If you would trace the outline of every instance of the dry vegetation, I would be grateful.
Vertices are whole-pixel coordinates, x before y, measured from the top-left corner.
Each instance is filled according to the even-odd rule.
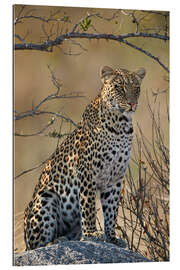
[[[155,261],[169,261],[169,177],[169,148],[165,141],[163,131],[161,127],[161,121],[159,113],[153,112],[149,104],[149,112],[151,116],[152,133],[153,135],[151,141],[147,140],[140,126],[138,126],[139,131],[136,137],[137,150],[132,161],[139,173],[135,177],[130,166],[126,178],[126,194],[122,194],[122,198],[120,208],[122,222],[117,225],[117,230],[120,230],[121,234],[128,244],[128,247],[133,250],[139,252]],[[169,114],[167,108],[167,121],[169,121]]]
[[[63,61],[62,68],[66,69],[66,58],[80,57],[80,64],[84,64],[81,54],[86,53],[94,46],[94,54],[99,46],[102,50],[107,41],[115,42],[127,46],[127,50],[133,49],[135,54],[137,50],[139,59],[141,54],[150,60],[145,65],[155,64],[168,76],[168,53],[167,44],[169,39],[168,34],[169,29],[168,12],[150,11],[137,11],[115,10],[59,8],[50,9],[50,7],[14,6],[14,29],[15,39],[14,46],[17,56],[15,60],[15,69],[17,69],[15,89],[15,106],[14,115],[15,123],[23,123],[15,125],[15,205],[22,205],[15,212],[15,247],[20,251],[24,245],[22,238],[23,234],[22,220],[23,212],[18,210],[23,208],[31,196],[33,188],[31,173],[37,171],[37,176],[40,169],[54,149],[69,132],[77,125],[73,118],[73,109],[70,117],[67,113],[62,113],[62,109],[55,109],[49,105],[60,101],[64,106],[66,100],[71,100],[78,111],[78,104],[85,94],[73,90],[70,94],[63,93],[63,87],[56,74],[57,70],[48,65],[48,81],[52,90],[44,92],[45,84],[43,84],[43,93],[38,102],[32,104],[31,108],[27,109],[23,102],[22,95],[16,94],[21,87],[19,81],[24,80],[18,74],[21,65],[20,54],[26,59],[28,52],[32,57],[32,51],[42,52],[53,58],[57,53],[56,49],[60,50],[60,56]],[[129,249],[136,251],[155,261],[169,261],[169,155],[168,134],[169,130],[168,87],[164,90],[164,85],[168,85],[167,79],[161,78],[167,84],[162,83],[162,88],[149,91],[148,95],[144,95],[143,100],[145,111],[145,121],[142,115],[137,116],[138,122],[135,136],[131,162],[127,172],[119,210],[119,217],[117,223],[117,233],[126,240]],[[43,153],[39,161],[32,166],[28,159],[26,169],[22,169],[21,160],[18,150],[22,153],[26,153],[27,141],[23,145],[23,139],[44,138],[48,139],[48,145],[53,141],[53,148],[47,154]],[[109,63],[116,64],[116,55],[119,51],[112,45],[115,55],[109,54]],[[163,49],[165,62],[158,56],[160,53],[157,47],[160,44]],[[39,129],[33,132],[34,123],[40,116],[44,119],[34,125]],[[103,44],[93,45],[90,40],[103,40]],[[22,190],[26,193],[30,192],[29,198],[21,199]],[[147,43],[147,50],[143,42],[138,41],[143,38],[148,40],[152,46]],[[130,67],[132,62],[132,53],[131,56],[124,59],[124,66],[128,58]],[[29,73],[28,69],[21,94],[23,93]],[[29,146],[28,151],[32,152],[33,140],[28,142]],[[22,189],[19,184],[21,178],[25,183]],[[44,146],[39,146],[41,153],[47,143],[46,139]],[[106,56],[103,55],[101,61],[107,63]],[[162,43],[154,44],[151,40],[157,40]],[[26,129],[28,119],[33,119]],[[22,103],[25,110],[18,110]],[[33,31],[27,28],[32,24]],[[83,40],[89,40],[88,46]],[[93,70],[94,63],[89,62]],[[78,63],[71,60],[71,64]],[[36,27],[40,29],[36,33]],[[68,70],[68,74],[74,72]],[[102,219],[99,226],[102,227]],[[67,77],[70,81],[74,79]],[[146,85],[147,90],[151,88]],[[28,176],[30,183],[26,180]],[[153,48],[150,52],[148,48]],[[73,103],[77,100],[77,105]],[[159,79],[155,76],[155,80]]]

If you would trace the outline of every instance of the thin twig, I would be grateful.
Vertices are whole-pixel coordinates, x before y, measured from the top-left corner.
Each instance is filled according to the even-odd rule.
[[[169,71],[168,67],[163,64],[159,59],[159,58],[153,55],[149,52],[133,44],[128,42],[127,40],[123,40],[122,42],[131,47],[137,50],[138,50],[143,53],[157,62],[169,73]]]
[[[15,136],[24,137],[28,137],[37,136],[43,134],[45,130],[46,130],[53,124],[51,123],[48,124],[39,131],[35,133],[25,134],[17,133],[16,131],[14,134]]]
[[[19,178],[25,174],[26,174],[35,170],[39,168],[43,165],[48,161],[50,157],[48,158],[39,164],[29,169],[25,170],[16,176],[15,176],[14,180],[15,179]]]
[[[59,117],[63,119],[68,122],[72,123],[75,127],[79,127],[78,126],[73,120],[58,113],[49,111],[36,111],[32,110],[32,111],[21,113],[21,115],[15,116],[15,120],[19,120],[27,117],[31,117],[37,115],[46,114],[53,115],[57,117]]]
[[[63,18],[58,18],[56,19],[52,18],[48,18],[46,19],[45,17],[30,15],[25,15],[27,16],[23,16],[15,18],[14,23],[15,24],[22,22],[25,19],[33,19],[41,21],[45,23],[54,22],[72,22],[69,20],[65,20],[63,16]]]

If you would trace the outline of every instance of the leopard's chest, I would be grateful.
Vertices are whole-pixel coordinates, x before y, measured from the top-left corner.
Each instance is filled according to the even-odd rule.
[[[129,163],[131,149],[132,139],[132,134],[130,134],[122,133],[121,136],[114,138],[109,137],[109,140],[104,140],[101,144],[101,150],[97,152],[98,153],[94,156],[96,157],[93,168],[96,173],[94,177],[98,189],[103,189],[107,187],[105,186],[113,185],[123,177],[125,173],[127,167]]]

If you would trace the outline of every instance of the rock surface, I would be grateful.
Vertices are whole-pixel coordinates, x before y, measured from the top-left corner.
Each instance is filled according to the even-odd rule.
[[[119,263],[142,262],[151,262],[148,259],[132,251],[124,249],[109,243],[103,242],[97,242],[95,241],[91,242],[85,241],[81,242],[77,241],[65,241],[67,242],[62,242],[58,244],[47,247],[40,248],[33,250],[14,255],[14,266],[39,265],[54,265],[61,264],[65,265],[72,264],[87,264],[110,263]]]

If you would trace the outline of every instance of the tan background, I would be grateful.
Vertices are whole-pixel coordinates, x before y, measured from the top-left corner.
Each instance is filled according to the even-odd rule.
[[[53,53],[42,52],[38,51],[15,51],[14,56],[14,106],[16,110],[20,112],[30,110],[48,95],[53,93],[55,89],[52,84],[49,71],[46,65],[50,65],[56,75],[62,82],[62,94],[74,92],[82,92],[87,98],[70,99],[53,101],[45,104],[43,108],[49,111],[60,112],[67,116],[72,118],[74,122],[78,122],[86,105],[96,96],[101,85],[99,74],[100,67],[104,65],[108,65],[115,68],[119,67],[133,70],[143,66],[146,69],[147,73],[142,85],[142,90],[139,102],[139,106],[134,117],[135,129],[137,120],[142,128],[146,136],[151,137],[151,129],[150,118],[147,107],[146,93],[148,93],[151,102],[154,108],[158,109],[160,104],[161,110],[161,117],[166,139],[167,141],[169,137],[169,131],[166,119],[166,113],[165,109],[168,95],[164,94],[159,94],[158,103],[154,103],[154,99],[151,91],[164,90],[168,89],[168,82],[164,79],[168,74],[159,64],[140,52],[128,47],[123,44],[111,41],[95,40],[73,40],[79,42],[87,51],[82,50],[79,46],[73,46],[70,41],[65,43],[59,48],[54,48]],[[46,136],[36,136],[34,137],[15,137],[14,142],[14,174],[15,176],[27,169],[31,168],[45,160],[53,151],[57,144],[57,139],[50,138]],[[15,248],[21,249],[23,245],[22,217],[25,207],[32,197],[34,187],[37,182],[41,169],[38,169],[22,176],[14,181],[14,201],[15,227]],[[69,29],[83,17],[87,16],[87,12],[92,13],[99,13],[106,18],[110,18],[115,10],[105,9],[70,8],[29,6],[26,10],[35,9],[34,14],[44,16],[49,16],[50,12],[60,9],[58,16],[62,17],[66,15],[70,16],[72,23],[62,24],[62,31]],[[126,33],[135,31],[135,26],[131,21],[129,17],[119,13],[119,17],[109,22],[98,18],[93,18],[92,22],[98,32],[103,33],[111,33],[115,34]],[[160,59],[164,64],[168,66],[169,56],[168,42],[152,39],[138,38],[130,40],[131,42],[149,51]],[[25,20],[21,23],[16,25],[15,32],[23,37],[28,32],[27,40],[37,42],[43,39],[42,22],[38,20]],[[22,132],[25,134],[37,132],[47,124],[51,117],[43,115],[16,121],[15,126],[15,131],[19,133]],[[162,27],[163,23],[162,16],[155,16],[148,17],[144,22],[144,27]],[[50,130],[54,129],[59,130],[60,120],[56,120],[54,125]],[[15,18],[21,7],[16,5],[15,10]],[[65,55],[70,52],[78,55]],[[90,27],[89,32],[94,32]],[[44,24],[48,29],[48,25]]]

